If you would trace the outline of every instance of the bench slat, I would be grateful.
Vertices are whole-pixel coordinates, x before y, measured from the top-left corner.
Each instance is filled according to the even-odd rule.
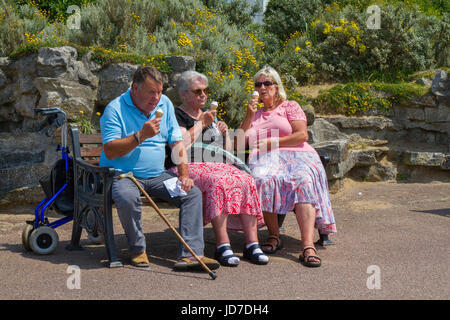
[[[102,144],[102,138],[101,133],[93,134],[81,134],[80,132],[79,136],[79,140],[80,144]]]
[[[100,157],[102,149],[102,147],[82,147],[81,149],[80,147],[81,157]]]

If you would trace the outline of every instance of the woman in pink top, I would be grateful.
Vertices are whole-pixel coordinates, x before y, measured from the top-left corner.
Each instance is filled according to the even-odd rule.
[[[264,107],[258,110],[258,98],[254,98],[248,105],[246,116],[240,127],[245,132],[246,146],[250,147],[252,151],[249,157],[249,165],[257,187],[265,222],[269,231],[269,236],[262,248],[265,253],[274,253],[282,247],[279,231],[277,214],[286,214],[294,209],[300,230],[302,241],[302,253],[299,258],[306,266],[317,267],[321,265],[321,260],[318,256],[313,241],[314,226],[318,228],[321,234],[328,234],[335,233],[336,229],[334,217],[330,202],[326,174],[318,154],[307,142],[308,138],[306,116],[297,102],[286,100],[286,95],[279,75],[273,68],[266,66],[254,76],[255,88],[259,94],[259,100],[263,102]]]

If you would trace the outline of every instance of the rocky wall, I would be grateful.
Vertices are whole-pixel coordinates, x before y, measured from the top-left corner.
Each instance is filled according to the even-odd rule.
[[[112,100],[128,89],[131,84],[133,73],[139,66],[127,63],[112,64],[103,67],[91,59],[92,52],[80,56],[75,48],[68,46],[54,48],[41,48],[38,52],[16,60],[5,57],[0,57],[0,173],[2,177],[0,181],[0,204],[5,205],[18,198],[28,198],[22,194],[39,194],[39,178],[48,173],[53,164],[58,158],[56,148],[60,141],[56,138],[50,138],[36,132],[36,126],[43,120],[35,114],[35,108],[58,107],[64,110],[70,119],[75,119],[83,111],[85,117],[95,119],[95,112],[103,112],[105,106]],[[164,74],[164,90],[174,103],[178,103],[178,96],[174,87],[175,81],[182,71],[195,69],[195,62],[192,57],[174,57],[165,59],[174,71],[169,74]]]
[[[348,177],[365,181],[450,181],[450,79],[445,71],[436,72],[434,79],[430,84],[431,89],[429,93],[419,98],[406,101],[399,105],[395,105],[388,116],[377,115],[358,117],[351,117],[334,115],[320,116],[316,114],[314,124],[309,128],[310,142],[319,153],[331,155],[330,163],[327,168],[327,173],[331,190],[336,191],[343,185],[344,178]]]

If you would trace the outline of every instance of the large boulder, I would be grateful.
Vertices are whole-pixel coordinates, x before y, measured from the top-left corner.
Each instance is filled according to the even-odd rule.
[[[98,74],[99,82],[99,86],[97,102],[102,105],[106,106],[109,102],[121,95],[122,93],[126,92],[131,85],[133,75],[139,66],[127,63],[119,63],[117,64],[112,64],[101,70]]]

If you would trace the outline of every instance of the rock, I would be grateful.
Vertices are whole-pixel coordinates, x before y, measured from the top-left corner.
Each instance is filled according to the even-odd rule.
[[[168,97],[175,107],[177,107],[179,104],[180,106],[182,102],[179,96],[178,91],[177,89],[173,87],[170,87],[165,90],[164,94]]]
[[[348,157],[343,161],[333,164],[329,164],[326,168],[327,178],[330,180],[340,179],[345,177],[350,170],[354,167],[357,162],[357,157],[356,153],[351,150],[348,154]]]
[[[330,160],[329,164],[336,164],[346,160],[348,156],[348,140],[344,139],[339,140],[327,141],[315,144],[313,146],[317,152],[321,155],[329,155]]]
[[[438,167],[442,166],[446,158],[443,153],[429,152],[424,152],[406,151],[403,155],[403,163],[409,165],[419,166],[432,167]]]
[[[436,96],[438,101],[446,106],[450,106],[450,80],[446,71],[442,70],[435,74],[435,76],[433,80],[432,87],[431,89],[433,94]]]
[[[323,118],[316,118],[312,126],[308,126],[308,130],[309,138],[308,143],[312,144],[317,143],[333,140],[343,139],[347,139],[348,137],[347,135],[339,131],[337,127]]]
[[[4,87],[8,82],[9,82],[7,77],[5,73],[0,69],[0,88]]]
[[[18,188],[11,191],[0,199],[0,208],[4,209],[14,207],[18,205],[18,204],[35,205],[44,199],[45,195],[41,187],[36,185],[37,186],[24,187]]]
[[[87,85],[83,85],[78,82],[67,80],[63,78],[37,77],[34,82],[41,96],[38,106],[42,108],[49,107],[60,107],[65,111],[69,119],[74,119],[79,116],[79,111],[84,111],[87,117],[90,117],[94,109],[95,103],[97,96],[97,90],[92,89],[92,87]]]
[[[18,97],[16,97],[14,105],[17,114],[23,117],[28,118],[35,118],[35,114],[34,109],[38,101],[38,96],[36,95],[21,95]]]
[[[377,159],[375,153],[376,153],[374,149],[370,149],[372,150],[352,150],[353,153],[355,153],[356,161],[355,166],[369,166],[373,165],[377,163]]]
[[[103,105],[107,105],[111,101],[123,93],[126,92],[131,85],[133,75],[139,66],[126,63],[119,63],[117,64],[112,64],[107,67],[103,69],[98,73],[99,81],[98,98],[98,102]]]
[[[86,62],[79,61],[75,61],[74,63],[75,65],[77,77],[78,77],[78,81],[80,84],[89,86],[91,89],[95,90],[97,89],[99,84],[99,80],[91,71],[88,66]]]
[[[375,116],[363,117],[355,117],[333,116],[329,116],[325,118],[325,119],[339,128],[346,129],[371,129],[375,130],[380,131],[387,129],[393,129],[395,128],[392,120],[386,117]]]
[[[183,72],[189,70],[195,70],[196,64],[196,63],[193,57],[189,56],[173,56],[165,58],[166,62],[170,65],[174,72],[182,73]]]
[[[12,62],[12,60],[8,57],[0,57],[0,68],[7,68],[11,66]]]
[[[314,124],[315,120],[315,111],[313,106],[309,104],[305,105],[302,105],[301,107],[305,114],[307,119],[307,125],[310,126]]]
[[[350,175],[356,178],[362,179],[365,181],[375,182],[382,181],[392,181],[396,180],[397,173],[397,169],[393,166],[389,165],[384,165],[380,163],[376,163],[372,165],[364,167],[359,167],[355,168],[351,171]]]
[[[430,87],[432,86],[432,80],[428,78],[423,77],[419,79],[414,83],[425,86]]]
[[[421,97],[415,98],[414,98],[410,100],[403,101],[400,105],[404,106],[415,107],[437,107],[437,100],[435,96],[432,94],[428,93]]]
[[[19,134],[13,135],[9,133],[0,133],[0,173],[2,177],[2,182],[0,185],[0,195],[12,190],[26,186],[36,185],[40,177],[48,173],[51,167],[57,158],[56,146],[52,143],[52,139],[37,133],[32,133],[20,132]]]
[[[77,59],[78,54],[76,49],[68,46],[53,48],[45,47],[41,48],[38,53],[37,62],[37,68],[38,76],[52,77],[56,78],[66,74],[67,72],[69,78],[73,79],[76,67],[75,67],[74,63]]]
[[[432,92],[436,95],[441,95],[450,96],[450,80],[446,71],[445,70],[441,70],[436,73],[432,83]]]
[[[423,109],[421,108],[404,108],[405,116],[407,119],[414,120],[425,120],[425,114]]]
[[[0,106],[14,102],[15,97],[14,96],[14,86],[12,85],[8,85],[1,89],[0,90]]]
[[[429,123],[450,122],[450,106],[446,106],[443,104],[438,104],[440,105],[436,108],[425,108],[424,111],[424,120]]]
[[[92,51],[87,52],[82,58],[82,61],[87,69],[92,72],[98,72],[100,71],[102,67],[101,64],[100,64],[96,62],[92,59],[92,55],[95,53]]]

